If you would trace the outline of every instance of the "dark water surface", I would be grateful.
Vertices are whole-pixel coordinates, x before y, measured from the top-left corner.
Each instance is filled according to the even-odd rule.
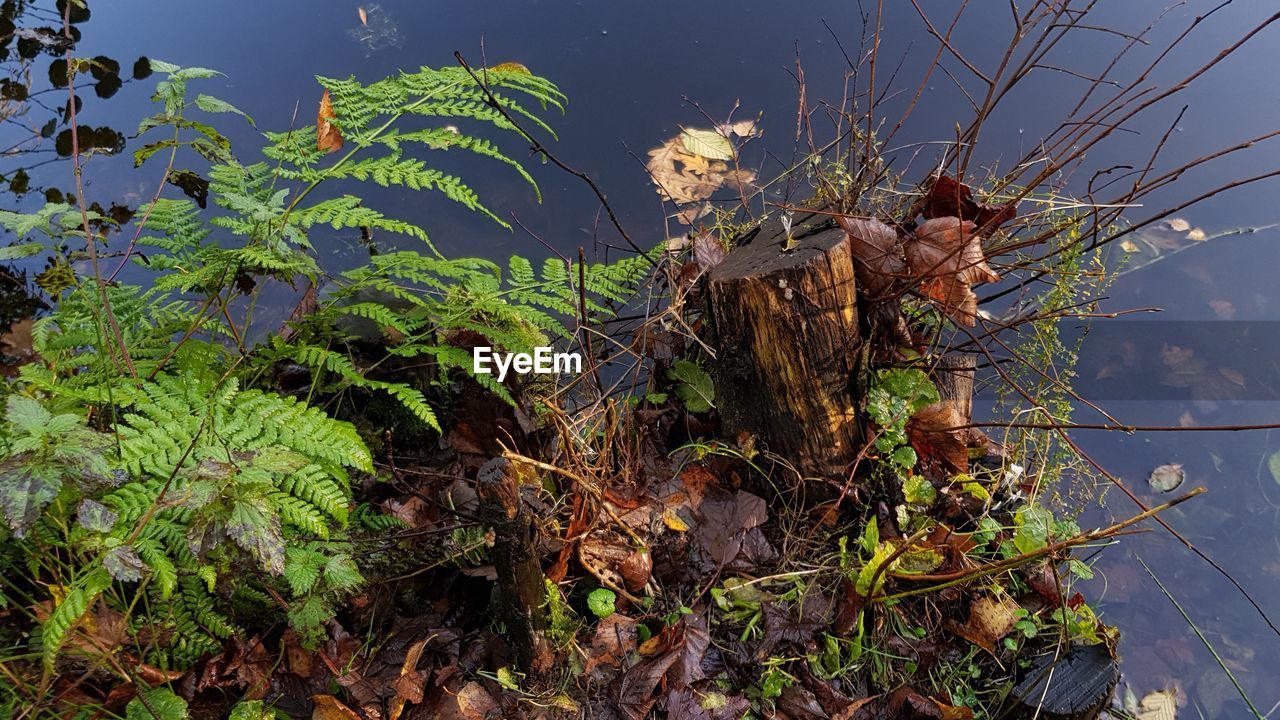
[[[839,102],[847,64],[835,37],[854,55],[861,30],[858,5],[848,0],[624,3],[545,0],[469,3],[390,0],[365,5],[369,26],[360,26],[357,0],[245,2],[110,0],[95,3],[78,54],[107,54],[129,64],[138,55],[222,70],[228,76],[199,88],[238,105],[270,129],[312,124],[318,96],[314,74],[372,80],[406,67],[450,65],[454,49],[480,64],[482,42],[489,64],[514,60],[559,83],[570,99],[567,115],[550,119],[561,138],[553,150],[566,162],[589,172],[602,185],[630,233],[646,245],[663,238],[663,209],[643,169],[644,153],[685,126],[710,124],[685,96],[719,119],[740,101],[739,119],[762,113],[763,136],[747,152],[769,178],[795,158],[795,55],[803,60],[810,101]],[[1098,334],[1079,379],[1085,396],[1095,393],[1125,423],[1154,425],[1280,422],[1275,322],[1280,319],[1280,235],[1273,231],[1220,239],[1119,279],[1105,305],[1110,309],[1157,306],[1165,312],[1146,327]],[[1250,717],[1225,674],[1135,559],[1143,558],[1204,632],[1264,714],[1280,700],[1280,639],[1226,580],[1164,530],[1156,529],[1101,552],[1086,596],[1099,598],[1103,619],[1120,627],[1126,680],[1138,695],[1177,684],[1190,700],[1181,717]],[[1083,447],[1151,503],[1163,501],[1145,483],[1151,469],[1165,463],[1183,463],[1188,486],[1205,485],[1211,492],[1169,514],[1168,522],[1233,575],[1274,619],[1280,616],[1280,489],[1266,461],[1280,446],[1280,433],[1080,434]],[[1163,157],[1168,167],[1273,129],[1280,123],[1280,34],[1273,27],[1142,122],[1098,149],[1091,166],[1140,162],[1183,104],[1190,106]],[[616,242],[586,185],[550,166],[532,168],[545,196],[543,205],[505,168],[476,160],[464,170],[497,215],[518,220],[561,253]],[[544,254],[541,244],[524,232],[507,233],[436,198],[393,189],[368,198],[379,208],[425,226],[443,251],[485,255]],[[1079,95],[1083,81],[1047,71],[1010,98],[985,129],[982,164],[1007,164],[1035,145]],[[1273,0],[1239,0],[1210,19],[1149,81],[1166,84],[1194,70],[1278,7]],[[899,95],[889,97],[884,108],[902,107],[936,49],[908,2],[894,0],[888,6],[881,67],[897,68]],[[1181,215],[1208,233],[1280,222],[1280,185],[1256,184],[1199,204]],[[953,138],[955,122],[969,118],[966,99],[945,76],[935,73],[916,113],[894,142],[903,145]],[[1192,173],[1150,199],[1150,210],[1180,202],[1218,184],[1280,167],[1280,145],[1271,144]],[[1009,30],[1006,3],[982,0],[958,29],[954,40],[979,66],[994,66]],[[89,161],[89,200],[142,202],[153,190],[157,172],[134,172],[128,154]],[[147,111],[152,81],[130,82],[108,102],[87,97],[81,122],[130,129]],[[1099,70],[1121,42],[1114,34],[1081,32],[1054,54],[1054,63],[1088,74]],[[1136,33],[1169,4],[1166,0],[1103,0],[1092,23]],[[1218,2],[1191,1],[1174,7],[1129,67],[1149,62],[1163,42]],[[1081,524],[1100,524],[1133,514],[1133,504],[1114,491]],[[220,122],[242,149],[254,147],[255,131],[226,117]],[[314,238],[323,253],[352,253],[355,237]],[[1214,342],[1213,336],[1239,338],[1238,321],[1250,321],[1265,342]],[[1186,366],[1187,327],[1212,323]],[[931,150],[914,159],[914,175],[923,178],[937,157]],[[954,3],[935,0],[921,6],[947,19]],[[36,180],[65,177],[65,163],[40,169]],[[1193,388],[1168,378],[1198,372]],[[0,128],[0,146],[9,146],[14,126]],[[520,157],[518,142],[504,146]]]

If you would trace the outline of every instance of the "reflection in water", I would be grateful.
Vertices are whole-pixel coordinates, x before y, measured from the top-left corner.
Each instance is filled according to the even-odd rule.
[[[366,48],[366,58],[380,50],[402,47],[403,43],[399,27],[381,5],[375,3],[359,7],[358,14],[361,25],[348,31],[350,36]]]

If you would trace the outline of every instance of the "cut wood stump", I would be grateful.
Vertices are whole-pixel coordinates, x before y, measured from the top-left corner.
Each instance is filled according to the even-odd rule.
[[[516,662],[521,669],[537,674],[549,671],[553,657],[545,632],[548,625],[545,610],[545,585],[535,544],[536,529],[530,514],[522,509],[520,494],[520,479],[515,466],[505,458],[496,458],[483,465],[478,473],[476,487],[481,509],[481,519],[493,532],[492,558],[497,576],[496,592],[491,605],[497,619],[505,624]]]
[[[1120,678],[1119,664],[1103,645],[1072,645],[1059,657],[1046,655],[1036,659],[1027,673],[1011,694],[1019,706],[1012,716],[1022,719],[1040,718],[1044,720],[1094,720],[1105,706]]]
[[[723,428],[731,439],[744,432],[755,436],[769,450],[791,462],[805,475],[841,475],[863,447],[852,382],[860,347],[856,284],[850,242],[846,233],[828,224],[793,227],[794,248],[784,249],[788,237],[777,222],[765,224],[748,243],[733,250],[708,276],[708,293],[716,354],[713,372]]]

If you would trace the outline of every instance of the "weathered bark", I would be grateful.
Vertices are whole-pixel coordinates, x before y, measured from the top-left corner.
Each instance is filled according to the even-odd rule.
[[[972,421],[972,399],[976,369],[976,357],[971,354],[949,354],[938,358],[930,375],[939,393],[940,403],[955,410],[963,424]]]
[[[544,609],[545,585],[535,545],[536,531],[533,520],[522,508],[520,497],[520,480],[515,467],[506,459],[496,458],[483,465],[477,476],[477,492],[481,505],[481,519],[494,533],[492,556],[497,576],[496,594],[491,603],[496,617],[507,626],[507,637],[512,643],[516,662],[522,669],[539,674],[550,669],[552,655],[546,635],[547,621]]]
[[[807,475],[841,474],[863,446],[852,383],[860,345],[856,286],[850,242],[846,233],[831,226],[795,229],[795,248],[785,251],[786,235],[776,223],[757,232],[752,243],[737,248],[709,274],[708,291],[717,355],[713,371],[723,428],[731,438],[743,432],[755,435],[769,450],[785,458]]]

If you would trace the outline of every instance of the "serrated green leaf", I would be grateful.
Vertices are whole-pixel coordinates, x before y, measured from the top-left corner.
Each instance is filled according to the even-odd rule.
[[[256,127],[254,120],[248,115],[230,103],[215,97],[204,94],[198,94],[195,100],[196,107],[204,111],[214,113],[232,113],[243,117],[252,126]]]
[[[185,720],[189,717],[187,702],[169,689],[164,687],[158,687],[147,691],[140,696],[130,701],[126,707],[126,720]]]

